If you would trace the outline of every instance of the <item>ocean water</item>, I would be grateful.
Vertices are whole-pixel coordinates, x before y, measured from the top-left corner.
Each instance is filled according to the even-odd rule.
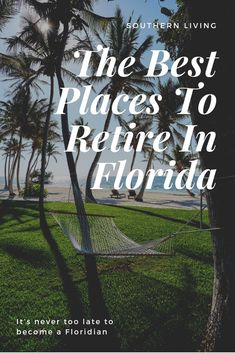
[[[176,175],[172,177],[172,181],[173,185],[171,189],[169,190],[164,189],[164,185],[165,177],[159,176],[157,176],[154,180],[152,188],[145,191],[152,192],[157,192],[155,191],[170,193],[178,193],[185,194],[186,190],[184,189],[180,190],[176,189],[175,184]],[[49,184],[53,187],[69,187],[70,185],[70,181],[68,177],[57,177],[55,176],[51,184]],[[114,176],[110,176],[109,180],[107,181],[103,178],[102,182],[101,183],[101,187],[104,189],[112,189],[115,181],[115,177]],[[197,194],[201,193],[200,192],[196,186],[197,176],[195,176],[194,179],[195,186],[192,190],[193,193]],[[81,188],[84,189],[86,183],[86,179],[83,178],[79,180],[79,181]],[[123,188],[122,186],[121,191],[125,191],[126,190],[125,181],[126,177],[124,175],[121,180],[121,183],[123,183]],[[0,177],[0,189],[2,189],[4,185],[4,177]],[[133,182],[134,184],[137,178],[133,176]],[[21,180],[22,185],[24,184],[24,180]]]
[[[172,188],[169,190],[164,189],[165,176],[157,176],[154,180],[153,184],[151,189],[146,190],[146,191],[151,192],[157,192],[155,191],[170,193],[186,193],[185,189],[180,190],[176,189],[175,184],[176,176],[172,176]],[[102,180],[101,187],[105,189],[112,189],[115,181],[115,177],[110,176],[109,181],[107,181],[104,179]],[[198,194],[200,193],[200,189],[199,191],[196,186],[197,177],[195,175],[194,180],[195,185],[192,191],[193,193]],[[121,180],[121,183],[123,183],[123,187],[121,189],[122,191],[126,190],[125,182],[127,177],[123,176]],[[133,183],[134,185],[138,177],[133,177]],[[83,188],[83,181],[81,181],[81,185]],[[85,182],[84,180],[84,184],[85,186]]]

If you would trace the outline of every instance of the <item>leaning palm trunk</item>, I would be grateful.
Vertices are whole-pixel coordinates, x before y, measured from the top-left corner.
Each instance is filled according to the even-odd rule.
[[[8,159],[7,172],[7,180],[8,190],[9,188],[9,182],[10,178],[11,166],[12,157],[12,153],[10,151]]]
[[[187,193],[192,197],[195,197],[195,194],[187,188],[184,189],[188,192]],[[183,177],[184,184],[185,182],[185,185],[187,180],[185,174]]]
[[[137,155],[136,149],[134,149],[134,153],[133,154],[131,163],[130,168],[130,173],[133,169],[136,157],[136,153]],[[131,180],[131,189],[133,186],[133,184]]]
[[[19,193],[21,189],[20,182],[20,176],[19,178],[20,170],[21,155],[22,147],[22,133],[20,136],[19,145],[18,155],[17,168],[16,173],[17,189]]]
[[[143,197],[146,187],[148,179],[148,172],[151,167],[153,161],[154,155],[154,149],[152,149],[150,153],[147,165],[145,172],[144,178],[142,183],[141,188],[138,194],[135,199],[136,201],[143,202]]]
[[[133,154],[133,155],[130,167],[130,173],[133,169],[134,163],[135,163],[136,155],[137,153],[135,148]]]
[[[8,183],[7,172],[7,168],[9,155],[7,152],[6,155],[4,165],[4,182],[5,186],[4,184],[4,189],[7,190],[8,188]]]
[[[76,169],[74,161],[72,152],[66,152],[66,156],[70,177],[74,198],[76,208],[81,227],[81,231],[84,238],[88,246],[91,248],[90,232],[89,227],[88,220],[86,214],[81,192],[78,181],[77,176]],[[58,59],[56,71],[56,75],[58,83],[59,89],[60,95],[64,87],[65,87],[61,72],[61,65],[64,52],[69,33],[69,28],[68,23],[65,23],[64,26],[61,46],[60,51],[60,56]],[[65,149],[66,150],[69,142],[70,136],[69,126],[68,119],[68,112],[67,105],[65,105],[64,114],[61,114],[61,120],[62,132]]]
[[[39,150],[35,159],[34,160],[34,161],[31,166],[30,169],[30,175],[36,171],[37,166],[39,157],[40,157],[41,151]]]
[[[87,178],[86,187],[86,201],[96,203],[96,201],[92,193],[91,188],[92,180],[95,170],[96,167],[100,159],[102,152],[101,150],[101,152],[97,152],[89,170]],[[112,116],[112,105],[117,95],[117,93],[114,93],[110,102],[110,105],[107,117],[105,121],[103,132],[107,132],[109,127]],[[99,144],[99,148],[102,149],[104,146],[105,142],[104,141]]]
[[[54,78],[52,75],[50,78],[50,94],[49,103],[47,111],[43,134],[43,141],[41,153],[41,169],[40,182],[39,203],[39,208],[40,214],[44,212],[44,185],[45,181],[46,161],[46,155],[48,139],[48,134],[50,123],[51,113],[54,95]]]
[[[80,154],[80,148],[77,152],[76,158],[75,161],[75,167],[77,168],[79,158]]]
[[[49,156],[46,162],[45,169],[46,170],[47,169],[50,161],[50,157]]]
[[[28,196],[29,191],[30,177],[31,166],[35,153],[36,150],[33,146],[32,150],[29,160],[26,173],[25,181],[25,185],[24,196]]]

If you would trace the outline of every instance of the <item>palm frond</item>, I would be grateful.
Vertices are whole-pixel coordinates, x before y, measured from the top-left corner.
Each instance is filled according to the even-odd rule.
[[[0,0],[0,30],[1,32],[3,28],[15,12],[17,10],[15,9],[16,1],[14,0]]]
[[[80,11],[81,16],[84,21],[86,22],[90,29],[98,31],[99,30],[105,31],[110,23],[115,19],[112,17],[104,17],[97,14],[87,9],[83,9],[85,10]]]

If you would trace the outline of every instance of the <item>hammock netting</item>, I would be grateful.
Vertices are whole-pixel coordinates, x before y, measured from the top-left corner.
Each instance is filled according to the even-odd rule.
[[[78,185],[73,188],[76,202],[76,208],[80,210],[79,214],[70,212],[55,211],[51,212],[52,215],[79,254],[99,256],[108,256],[115,257],[141,255],[166,256],[174,255],[173,243],[176,235],[183,233],[190,233],[204,231],[212,231],[220,228],[212,228],[192,230],[186,229],[182,231],[193,220],[202,212],[203,208],[197,213],[197,215],[190,219],[179,229],[175,232],[169,235],[143,243],[138,243],[126,236],[115,224],[113,217],[101,215],[87,215],[85,209],[81,191]]]
[[[80,220],[77,214],[67,213],[51,212],[52,215],[61,228],[63,232],[69,239],[78,253],[82,254],[102,256],[123,256],[144,255],[165,256],[173,254],[173,241],[174,235],[169,235],[165,237],[147,242],[148,243],[137,243],[129,238],[116,226],[112,217],[96,215],[86,215],[86,221],[89,228],[88,235],[84,235],[81,226],[83,215]]]

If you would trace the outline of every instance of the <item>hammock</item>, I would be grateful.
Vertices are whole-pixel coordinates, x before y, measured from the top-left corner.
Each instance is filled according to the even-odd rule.
[[[109,216],[95,215],[83,215],[79,217],[76,213],[71,213],[55,211],[50,213],[54,218],[79,254],[110,257],[132,256],[137,255],[160,256],[170,256],[174,254],[173,242],[177,234],[194,233],[217,230],[221,228],[203,228],[191,230],[182,230],[184,226],[190,223],[195,217],[191,219],[182,227],[175,232],[164,237],[140,244],[127,237],[115,224],[113,218]],[[88,227],[87,231],[83,230]]]
[[[78,253],[83,254],[99,256],[121,256],[147,255],[162,256],[173,255],[173,248],[172,243],[174,236],[174,234],[169,235],[162,238],[150,241],[149,242],[140,244],[130,239],[116,226],[112,217],[97,215],[86,215],[86,219],[89,226],[89,240],[84,236],[81,227],[81,218],[80,221],[76,213],[51,212],[51,214],[59,225],[64,233],[69,239]]]
[[[195,216],[187,222],[176,232],[161,238],[157,239],[141,244],[134,241],[129,238],[116,226],[112,217],[99,215],[87,215],[85,209],[81,191],[78,185],[73,188],[75,196],[75,201],[77,208],[80,210],[79,214],[75,213],[61,212],[55,211],[51,213],[54,218],[61,228],[64,233],[69,239],[79,254],[99,256],[108,256],[115,257],[140,255],[165,256],[169,256],[174,254],[173,247],[173,241],[176,235],[182,233],[190,233],[204,231],[210,231],[220,229],[218,228],[212,228],[180,231],[196,217]],[[201,214],[202,208],[198,213]]]

